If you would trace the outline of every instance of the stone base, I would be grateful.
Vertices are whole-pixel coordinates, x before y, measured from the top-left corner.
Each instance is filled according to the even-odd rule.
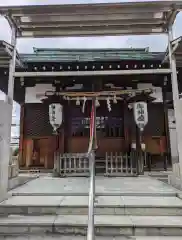
[[[8,190],[10,190],[18,186],[19,184],[19,177],[14,177],[16,178],[12,178],[8,180]]]
[[[8,190],[11,190],[28,182],[37,178],[39,177],[37,176],[32,177],[28,176],[18,176],[13,178],[12,178],[8,180]]]
[[[12,164],[10,165],[9,166],[9,177],[8,175],[9,179],[10,179],[18,176],[19,172],[19,170],[16,165],[17,164]]]
[[[182,180],[180,174],[180,167],[179,163],[173,163],[172,168],[172,173],[168,175],[168,184],[169,184],[176,188],[180,190],[182,190]]]
[[[169,184],[176,188],[180,190],[182,190],[182,182],[181,178],[173,174],[170,174],[168,177],[168,184]]]

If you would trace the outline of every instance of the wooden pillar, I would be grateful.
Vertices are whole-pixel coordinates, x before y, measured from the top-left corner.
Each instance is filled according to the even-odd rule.
[[[141,170],[140,165],[141,167],[142,161],[142,157],[141,142],[141,134],[140,130],[135,122],[136,126],[136,158],[137,156],[136,162],[137,170],[137,174],[141,174],[142,173]]]
[[[96,99],[95,97],[92,101],[94,113],[94,120],[93,122],[95,127],[94,130],[94,134],[93,149],[95,150],[96,154],[96,156],[98,151],[99,145],[98,147],[99,141],[97,131],[96,125],[97,111],[96,103]],[[104,87],[102,79],[94,79],[94,81],[92,83],[92,92],[97,92],[102,91],[102,90]]]
[[[21,105],[20,114],[20,132],[19,147],[19,166],[22,167],[26,165],[25,160],[23,156],[25,155],[23,155],[24,147],[23,149],[24,143],[24,120],[25,108],[24,104]]]
[[[97,113],[96,102],[96,98],[93,98],[92,101],[93,110],[93,114],[94,120],[93,118],[94,130],[93,146],[94,151],[96,152],[98,149],[98,138],[97,134],[96,121]],[[103,83],[101,79],[95,79],[92,84],[92,92],[98,92],[102,90],[103,88]]]
[[[70,118],[71,120],[69,109],[70,109],[69,107],[69,103],[65,101],[64,103],[63,112],[63,138],[62,136],[63,142],[63,149],[64,153],[68,153],[69,151],[69,142],[68,142],[70,138],[70,133],[71,123]]]
[[[26,139],[26,149],[25,153],[27,154],[23,155],[25,159],[24,158],[25,163],[25,167],[27,167],[27,168],[31,166],[32,164],[32,158],[33,150],[34,146],[33,141],[32,139],[28,139],[27,141]]]
[[[130,152],[131,145],[131,141],[130,140],[131,136],[129,134],[129,124],[126,124],[128,120],[128,106],[126,101],[124,101],[123,106],[123,122],[124,138],[124,148],[126,152]]]
[[[162,88],[163,97],[163,101],[164,117],[164,132],[165,138],[166,152],[167,150],[166,157],[165,155],[166,161],[164,158],[164,166],[167,170],[167,164],[170,163],[171,165],[171,153],[170,140],[169,131],[168,114],[168,110],[166,98],[166,86],[165,84]]]

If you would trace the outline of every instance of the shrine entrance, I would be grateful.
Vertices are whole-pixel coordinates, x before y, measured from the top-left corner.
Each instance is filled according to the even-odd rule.
[[[96,151],[96,163],[95,161],[96,173],[98,175],[121,175],[121,173],[127,174],[131,174],[136,173],[136,164],[131,164],[131,155],[127,151],[126,145],[127,143],[127,139],[125,139],[124,122],[124,105],[122,101],[120,101],[116,104],[112,104],[112,110],[108,112],[106,101],[100,101],[100,105],[96,111],[96,121],[97,143],[98,147]],[[70,120],[68,126],[69,134],[67,140],[67,151],[68,155],[62,156],[62,161],[71,166],[71,162],[78,162],[77,167],[83,170],[87,171],[88,164],[83,158],[82,154],[87,152],[89,143],[90,125],[90,116],[91,102],[87,102],[84,113],[79,105],[71,104],[69,106]]]
[[[96,118],[96,122],[97,142],[98,148],[96,152],[96,174],[106,174],[108,166],[107,165],[107,156],[121,155],[124,151],[124,116],[123,105],[121,101],[116,104],[112,104],[112,108],[111,111],[108,111],[106,102],[104,100],[102,103],[101,101],[99,108],[97,108]]]

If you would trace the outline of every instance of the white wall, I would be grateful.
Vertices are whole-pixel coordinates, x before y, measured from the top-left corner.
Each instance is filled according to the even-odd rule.
[[[161,87],[154,87],[152,84],[148,83],[150,84],[146,83],[139,83],[137,86],[138,89],[142,89],[151,88],[155,89],[155,92],[150,95],[155,98],[156,98],[156,100],[152,102],[160,103],[158,102],[163,102],[162,90]]]
[[[36,86],[34,87],[28,87],[26,88],[25,97],[25,103],[41,103],[41,101],[44,97],[45,99],[45,92],[48,91],[54,91],[55,89],[56,88],[51,85],[53,84],[36,84]]]

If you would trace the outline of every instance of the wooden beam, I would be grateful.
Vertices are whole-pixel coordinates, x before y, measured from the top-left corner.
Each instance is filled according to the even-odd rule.
[[[25,111],[24,104],[21,105],[20,118],[20,134],[19,149],[19,166],[21,167],[25,165],[25,159],[23,158],[24,154],[23,156],[24,137],[24,117]]]

